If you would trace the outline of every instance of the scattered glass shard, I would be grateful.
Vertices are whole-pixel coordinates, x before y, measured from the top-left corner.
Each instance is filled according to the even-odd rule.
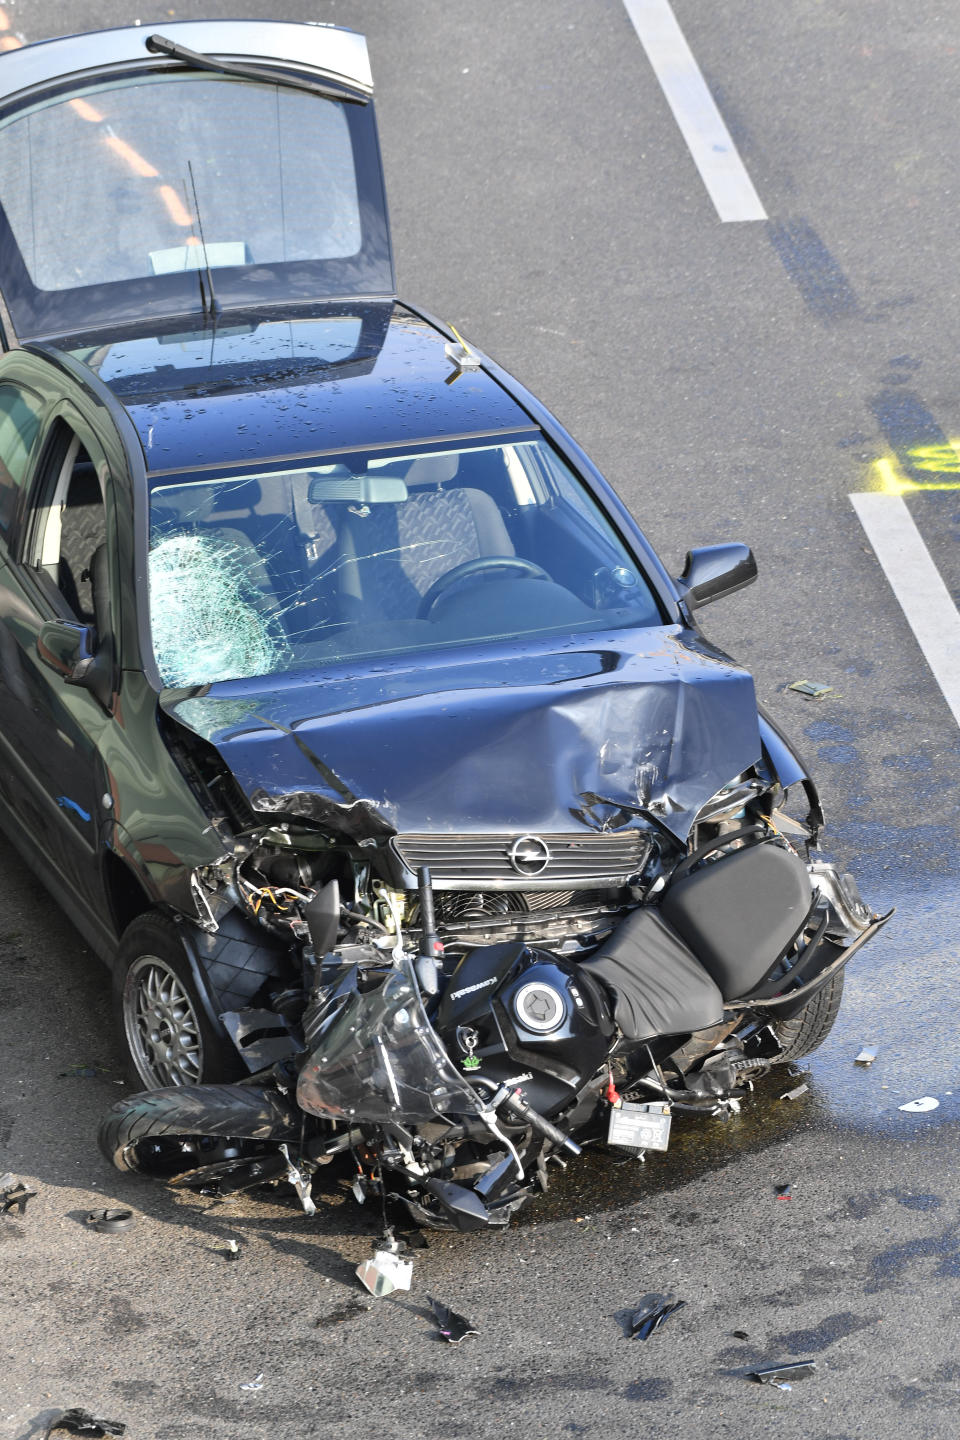
[[[264,1382],[264,1375],[261,1371],[252,1381],[240,1384],[239,1388],[244,1391],[255,1392],[259,1391],[263,1388]]]
[[[782,1389],[792,1389],[790,1382],[806,1378],[816,1370],[816,1361],[803,1361],[776,1366],[767,1367],[750,1372],[744,1377],[761,1383],[772,1385]]]
[[[441,1336],[451,1344],[458,1345],[469,1335],[476,1335],[480,1332],[465,1318],[428,1294],[427,1299],[435,1318]]]
[[[808,1083],[804,1083],[782,1094],[779,1098],[785,1100],[795,1101],[810,1090]]]
[[[878,1046],[874,1045],[865,1045],[861,1049],[855,1059],[854,1063],[866,1067],[872,1064],[877,1057],[878,1053]]]
[[[933,1097],[925,1096],[904,1104],[898,1107],[902,1111],[910,1113],[922,1113],[931,1111],[939,1107],[939,1100]]]
[[[627,1324],[627,1338],[634,1338],[644,1340],[661,1327],[670,1316],[684,1306],[686,1302],[682,1300],[674,1301],[669,1296],[652,1294],[644,1297],[641,1305],[630,1314]]]

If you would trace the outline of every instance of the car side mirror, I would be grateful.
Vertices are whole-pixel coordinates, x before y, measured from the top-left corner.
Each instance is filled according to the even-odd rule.
[[[49,621],[42,624],[37,639],[37,653],[43,663],[62,677],[67,684],[83,685],[84,679],[95,663],[95,638],[93,628],[73,622]]]
[[[732,542],[693,549],[688,552],[684,570],[677,583],[682,599],[690,610],[734,593],[753,582],[757,577],[758,572],[755,558],[751,548],[741,543]]]

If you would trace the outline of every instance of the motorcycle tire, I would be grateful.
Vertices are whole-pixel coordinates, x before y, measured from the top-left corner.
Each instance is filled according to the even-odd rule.
[[[828,982],[818,990],[796,1015],[787,1020],[774,1021],[773,1028],[783,1048],[777,1059],[777,1063],[785,1063],[809,1055],[823,1044],[833,1027],[842,999],[844,975],[841,970]]]
[[[103,1156],[118,1170],[146,1174],[170,1173],[162,1158],[165,1150],[162,1141],[171,1141],[171,1146],[208,1139],[225,1140],[281,1141],[297,1139],[300,1129],[300,1119],[276,1091],[259,1086],[238,1085],[178,1086],[137,1094],[115,1104],[102,1121],[97,1139]],[[182,1169],[195,1168],[197,1159],[186,1156]]]
[[[229,1082],[241,1078],[247,1071],[225,1031],[211,1020],[198,991],[179,926],[159,913],[146,913],[133,921],[122,936],[114,974],[113,1001],[116,1032],[125,1057],[127,1075],[137,1087],[158,1090],[169,1086]]]

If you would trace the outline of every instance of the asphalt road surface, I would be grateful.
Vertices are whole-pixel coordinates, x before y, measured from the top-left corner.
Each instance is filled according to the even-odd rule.
[[[374,1303],[351,1276],[377,1224],[332,1180],[329,1206],[311,1223],[286,1204],[181,1198],[109,1170],[94,1146],[99,1116],[120,1092],[105,974],[9,847],[0,845],[0,1164],[39,1188],[24,1217],[0,1217],[0,1436],[38,1440],[54,1410],[75,1404],[127,1424],[129,1440],[285,1440],[289,1437],[688,1436],[692,1433],[828,1440],[957,1436],[960,1368],[955,1340],[960,1301],[957,828],[960,730],[848,496],[866,491],[900,495],[946,591],[922,608],[933,632],[945,633],[960,592],[960,428],[956,101],[960,83],[960,7],[935,0],[676,1],[673,8],[767,218],[722,222],[622,0],[287,0],[279,14],[351,25],[369,35],[402,295],[449,320],[544,397],[616,484],[672,567],[691,545],[741,538],[756,548],[759,584],[704,615],[708,634],[755,670],[759,695],[810,756],[828,802],[828,850],[854,867],[873,906],[899,908],[887,931],[851,964],[843,1013],[795,1102],[778,1098],[796,1082],[780,1072],[729,1123],[676,1121],[671,1152],[639,1166],[586,1155],[504,1235],[435,1238],[417,1255],[411,1294]],[[0,43],[133,22],[139,0],[5,0]],[[671,1292],[686,1304],[647,1342],[624,1340],[617,1316],[651,1291]],[[480,1332],[457,1349],[439,1341],[425,1311],[428,1293],[468,1315]],[[264,0],[194,0],[141,18],[260,17]],[[755,1365],[811,1359],[817,1371],[787,1392],[746,1381]],[[82,1216],[107,1203],[132,1205],[140,1221],[124,1236],[91,1234]],[[784,687],[805,678],[833,687],[827,699],[809,702]],[[897,1106],[923,1094],[941,1102],[931,1114],[903,1114]],[[864,1041],[881,1047],[870,1070],[852,1064]],[[106,1073],[67,1079],[59,1072],[85,1063]]]

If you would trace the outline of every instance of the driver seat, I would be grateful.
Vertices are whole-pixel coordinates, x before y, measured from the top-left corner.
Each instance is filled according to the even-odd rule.
[[[515,550],[499,510],[490,495],[476,488],[441,488],[456,475],[459,456],[453,455],[424,456],[412,463],[405,477],[409,495],[405,501],[345,507],[338,534],[341,555],[337,571],[343,620],[392,620],[416,618],[421,599],[436,579],[461,563],[485,556],[514,556]]]

